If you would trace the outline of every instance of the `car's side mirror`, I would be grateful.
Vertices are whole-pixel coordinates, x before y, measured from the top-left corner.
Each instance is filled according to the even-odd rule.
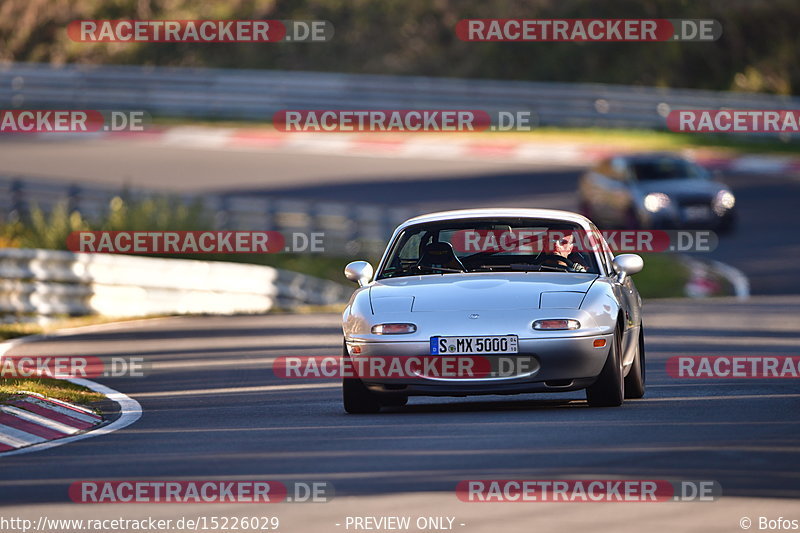
[[[365,285],[371,281],[374,271],[372,265],[366,261],[355,261],[346,265],[344,270],[345,276],[348,280],[358,283],[360,287]]]
[[[642,270],[644,265],[643,259],[638,254],[622,254],[615,257],[613,263],[614,268],[618,274],[618,279],[620,283],[624,281],[627,276],[636,274]]]

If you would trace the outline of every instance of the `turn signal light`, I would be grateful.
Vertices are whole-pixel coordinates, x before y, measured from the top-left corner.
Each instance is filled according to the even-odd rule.
[[[405,323],[389,323],[385,324],[379,324],[372,327],[371,330],[373,334],[381,335],[404,334],[408,334],[416,332],[417,328],[415,324]]]
[[[599,348],[604,347],[606,344],[606,340],[604,339],[597,339],[593,341],[593,345],[594,347]]]
[[[569,319],[549,319],[545,320],[536,320],[533,324],[533,329],[538,330],[572,330],[580,328],[580,324],[577,320]]]

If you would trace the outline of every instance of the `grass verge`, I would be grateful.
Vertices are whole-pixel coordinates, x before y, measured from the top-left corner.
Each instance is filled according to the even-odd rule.
[[[47,397],[82,405],[86,405],[103,400],[104,396],[85,387],[64,380],[49,378],[30,378],[18,379],[0,378],[0,404],[5,403],[15,395],[23,391],[39,393]]]
[[[674,254],[653,253],[649,254],[640,254],[644,261],[644,269],[632,277],[642,298],[665,298],[684,297],[686,284],[690,278],[689,269]]]

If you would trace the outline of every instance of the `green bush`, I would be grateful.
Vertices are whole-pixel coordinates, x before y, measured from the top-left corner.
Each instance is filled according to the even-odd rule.
[[[66,202],[59,203],[48,215],[38,206],[34,205],[27,216],[20,221],[10,222],[0,226],[0,246],[63,250],[67,250],[67,238],[70,233],[77,231],[174,231],[206,230],[213,228],[213,221],[200,200],[187,204],[176,198],[161,196],[132,201],[127,201],[118,195],[110,201],[108,213],[96,220],[87,220],[77,211],[69,211]]]

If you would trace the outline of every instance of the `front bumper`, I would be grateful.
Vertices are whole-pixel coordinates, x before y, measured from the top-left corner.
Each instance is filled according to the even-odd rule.
[[[525,361],[518,367],[524,370],[516,375],[447,378],[421,375],[388,378],[372,375],[360,377],[367,387],[378,394],[397,395],[457,396],[484,394],[513,394],[531,392],[560,392],[585,388],[596,380],[605,364],[613,334],[601,335],[519,339],[519,353],[511,355],[481,355],[486,359],[503,357]],[[366,365],[370,357],[398,358],[417,357],[430,357],[430,342],[412,341],[368,342],[347,340],[348,352],[355,365]],[[594,341],[600,339],[606,340],[604,347],[594,347]],[[353,354],[353,346],[358,346],[361,353]],[[451,358],[460,356],[446,356]]]
[[[735,210],[728,210],[721,214],[715,213],[712,208],[708,208],[708,215],[696,218],[690,217],[684,207],[676,207],[652,213],[643,210],[643,218],[644,226],[654,229],[675,230],[719,230],[727,228],[732,225],[735,220],[736,216]]]

